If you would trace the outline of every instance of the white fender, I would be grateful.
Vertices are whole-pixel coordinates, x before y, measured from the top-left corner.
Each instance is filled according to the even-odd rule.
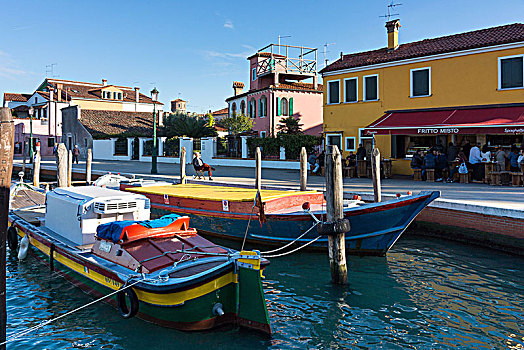
[[[29,239],[27,233],[21,240],[19,246],[18,259],[21,260],[22,260],[26,258],[29,246]]]

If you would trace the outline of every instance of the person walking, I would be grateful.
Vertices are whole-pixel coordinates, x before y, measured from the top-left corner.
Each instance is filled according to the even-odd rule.
[[[78,147],[78,145],[75,145],[72,151],[73,158],[72,163],[76,163],[77,164],[79,163],[79,159],[80,151]]]

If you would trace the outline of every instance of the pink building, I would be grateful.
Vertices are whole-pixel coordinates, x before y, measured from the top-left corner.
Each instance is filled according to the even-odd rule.
[[[306,134],[321,135],[323,121],[322,112],[322,85],[317,83],[317,49],[295,46],[270,44],[248,58],[250,65],[250,82],[248,91],[243,93],[244,83],[237,81],[233,83],[234,96],[227,98],[229,114],[244,114],[254,119],[254,125],[253,130],[257,131],[260,137],[276,135],[280,120],[289,116],[299,118],[302,125],[302,129]]]

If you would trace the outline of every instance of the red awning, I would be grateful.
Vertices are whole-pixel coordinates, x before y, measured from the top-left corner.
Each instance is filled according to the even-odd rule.
[[[365,128],[362,136],[377,135],[421,135],[444,134],[524,134],[524,105],[499,106],[469,107],[463,107],[440,109],[394,111],[388,112],[379,119]]]

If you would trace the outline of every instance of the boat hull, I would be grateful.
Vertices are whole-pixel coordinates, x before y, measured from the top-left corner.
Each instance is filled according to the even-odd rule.
[[[269,320],[267,316],[267,310],[260,323],[252,320],[243,320],[238,314],[238,304],[239,284],[238,273],[231,264],[218,270],[195,283],[178,288],[177,286],[161,290],[155,289],[141,282],[132,288],[139,300],[139,310],[136,317],[167,327],[187,331],[207,330],[221,326],[232,326],[245,325],[251,328],[270,334]],[[17,230],[18,234],[22,237],[29,233],[30,245],[36,256],[50,265],[52,269],[60,274],[66,279],[87,293],[97,298],[105,296],[121,288],[125,283],[118,274],[110,270],[102,268],[79,255],[54,246],[51,241],[31,230],[31,225],[26,226],[20,221],[10,216],[10,222]],[[223,315],[217,317],[212,308],[218,303],[222,305]],[[108,303],[116,306],[116,295],[103,300]],[[247,273],[255,273],[260,277],[260,271],[251,270]],[[254,287],[261,289],[260,285]],[[245,286],[249,288],[254,286]]]
[[[360,255],[385,255],[418,214],[432,201],[439,197],[439,192],[434,191],[381,203],[371,203],[361,208],[353,208],[345,209],[345,217],[349,219],[352,229],[345,234],[346,248],[346,253]],[[237,213],[233,215],[207,210],[203,208],[187,208],[160,203],[152,198],[152,214],[156,216],[172,212],[190,216],[193,227],[197,228],[201,234],[234,240],[243,240],[251,213]],[[313,226],[315,222],[310,214],[303,212],[288,214],[265,214],[265,221],[258,220],[258,216],[252,215],[246,240],[252,243],[273,246],[281,246],[294,240]],[[306,243],[319,236],[316,229],[311,229],[309,233],[297,241],[298,245]],[[321,249],[327,246],[327,237],[322,237],[306,248],[313,249]],[[318,219],[322,220],[322,214],[314,214]]]

